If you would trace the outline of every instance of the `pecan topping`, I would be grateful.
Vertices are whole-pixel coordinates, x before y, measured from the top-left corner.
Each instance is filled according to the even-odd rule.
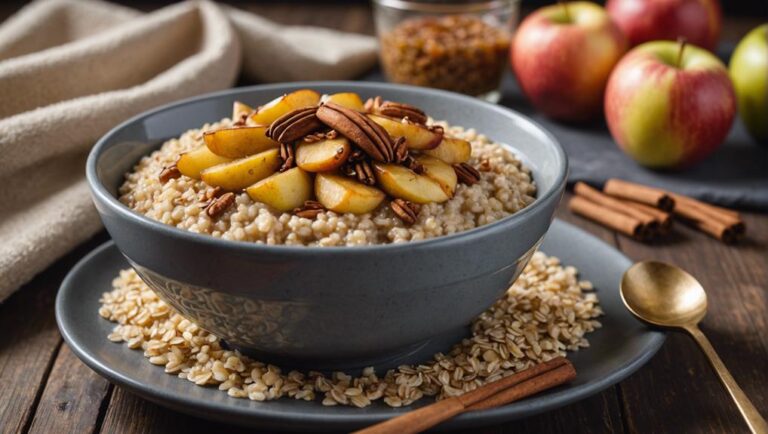
[[[489,159],[485,158],[483,158],[480,162],[479,170],[482,171],[487,172],[492,170],[491,164]]]
[[[453,164],[454,171],[455,171],[459,182],[469,185],[472,185],[476,183],[480,180],[480,175],[479,171],[472,166],[466,163]]]
[[[425,124],[427,120],[426,114],[421,110],[411,105],[386,101],[379,108],[377,112],[382,115],[398,118],[406,118],[411,121],[418,124]]]
[[[330,130],[325,132],[322,131],[307,135],[303,138],[303,142],[308,143],[315,143],[324,140],[330,140],[334,139],[338,137],[338,133],[334,130]]]
[[[295,166],[295,153],[294,146],[289,143],[281,143],[279,152],[282,164],[278,171],[282,172],[287,171]]]
[[[333,103],[326,103],[317,110],[317,117],[325,124],[351,140],[375,160],[387,163],[394,161],[394,143],[392,139],[384,129],[366,116],[358,112]]]
[[[325,133],[321,132],[317,132],[305,136],[302,140],[303,142],[308,143],[315,143],[324,140],[325,136]]]
[[[205,209],[209,207],[224,191],[221,187],[215,186],[217,187],[210,187],[205,190],[202,195],[199,203],[198,204],[199,207]]]
[[[160,172],[159,177],[159,181],[164,184],[170,180],[179,178],[182,175],[175,163],[173,165],[166,167]]]
[[[403,165],[410,169],[418,174],[423,174],[424,172],[424,166],[415,159],[412,155],[408,155],[404,161],[403,160]]]
[[[394,147],[395,161],[398,163],[402,163],[406,161],[410,155],[409,156],[409,151],[407,146],[405,137],[400,137],[394,141]]]
[[[376,181],[373,170],[369,162],[365,160],[355,163],[354,168],[356,175],[358,180],[364,184],[369,185],[375,185]]]
[[[219,197],[222,194],[223,190],[221,187],[217,186],[215,187],[207,188],[203,195],[203,201],[208,201],[215,198]]]
[[[215,200],[211,202],[206,209],[206,213],[210,218],[215,218],[219,216],[226,211],[229,207],[233,205],[235,201],[235,193],[229,192],[224,194]]]
[[[317,215],[325,211],[327,209],[319,202],[311,200],[307,200],[302,207],[293,209],[293,213],[297,216],[303,218],[313,219],[317,217]]]
[[[357,148],[354,148],[351,152],[349,156],[347,161],[350,162],[362,161],[366,158],[366,154],[361,150]]]
[[[376,96],[378,97],[368,99],[364,106],[365,111],[371,113],[378,114],[395,118],[402,119],[406,118],[411,121],[418,124],[425,124],[427,120],[427,116],[424,111],[414,106],[408,104],[390,101],[382,101],[381,96]]]
[[[362,183],[368,185],[375,185],[376,180],[373,169],[369,161],[365,159],[354,161],[347,161],[347,163],[342,166],[341,171],[344,175],[355,178]]]
[[[396,216],[402,220],[404,224],[411,225],[415,223],[421,206],[411,202],[398,198],[390,201],[390,206]]]
[[[367,113],[374,113],[382,103],[382,98],[379,96],[377,96],[373,98],[369,98],[364,104],[364,111]]]
[[[305,107],[289,112],[272,122],[266,132],[267,136],[281,143],[289,143],[297,140],[323,127],[323,125],[316,115],[317,107]]]

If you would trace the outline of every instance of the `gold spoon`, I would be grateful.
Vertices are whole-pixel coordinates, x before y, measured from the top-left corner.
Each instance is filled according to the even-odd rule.
[[[625,272],[621,284],[621,297],[626,306],[637,318],[654,325],[664,327],[682,329],[689,333],[699,345],[739,409],[752,432],[762,434],[768,433],[768,425],[729,372],[709,341],[697,325],[705,315],[707,308],[707,299],[704,289],[696,279],[680,268],[660,262],[647,261],[635,264]]]

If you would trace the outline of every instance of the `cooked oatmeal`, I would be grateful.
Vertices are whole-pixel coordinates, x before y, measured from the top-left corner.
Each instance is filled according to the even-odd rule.
[[[330,211],[320,212],[315,219],[303,218],[289,212],[277,212],[265,204],[253,201],[245,191],[236,193],[235,204],[222,214],[212,218],[205,212],[200,200],[209,187],[202,181],[182,176],[161,182],[158,176],[166,167],[172,166],[180,154],[204,145],[202,132],[232,126],[231,119],[224,119],[218,123],[204,125],[200,130],[190,130],[177,139],[172,139],[163,144],[161,148],[141,160],[120,188],[120,201],[129,207],[155,220],[190,231],[227,239],[270,244],[336,246],[348,246],[403,242],[430,238],[456,233],[491,223],[510,215],[529,205],[535,199],[536,187],[529,171],[515,155],[472,129],[465,129],[440,122],[434,124],[444,126],[447,135],[468,140],[472,145],[472,155],[469,163],[480,170],[480,181],[473,185],[459,184],[453,197],[445,203],[430,203],[422,206],[414,224],[407,226],[395,215],[390,207],[383,204],[371,213],[357,215],[349,213],[341,214]]]

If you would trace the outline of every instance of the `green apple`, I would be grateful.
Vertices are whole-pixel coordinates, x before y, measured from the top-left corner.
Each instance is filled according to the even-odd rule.
[[[735,94],[726,68],[719,59],[705,49],[670,41],[656,41],[643,44],[630,51],[619,63],[612,73],[607,85],[605,101],[605,115],[611,134],[622,150],[640,164],[653,168],[677,169],[689,166],[703,159],[719,147],[730,130],[736,111]]]
[[[737,97],[740,115],[751,135],[761,143],[768,144],[768,23],[751,30],[738,44],[730,60],[730,75],[733,82]]]

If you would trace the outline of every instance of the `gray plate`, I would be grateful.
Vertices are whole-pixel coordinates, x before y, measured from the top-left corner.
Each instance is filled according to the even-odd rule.
[[[296,401],[287,399],[263,403],[231,398],[216,389],[198,387],[187,381],[164,373],[162,369],[148,363],[141,353],[106,340],[114,324],[98,317],[99,296],[109,289],[118,270],[129,266],[113,243],[109,242],[99,247],[79,262],[63,282],[56,301],[56,317],[63,337],[80,359],[101,375],[149,400],[179,411],[229,422],[264,428],[302,430],[346,430],[366,426],[402,413],[409,409],[391,409],[380,403],[364,409],[322,406],[317,402]],[[615,249],[592,236],[564,222],[555,221],[544,240],[542,250],[579,269],[583,278],[593,281],[606,316],[602,318],[603,328],[589,335],[591,347],[569,355],[578,373],[576,380],[570,384],[501,408],[464,414],[442,425],[451,429],[499,423],[532,415],[557,408],[594,394],[622,380],[640,367],[655,354],[666,338],[662,332],[650,330],[633,318],[623,306],[618,290],[621,275],[632,263]],[[420,405],[430,402],[425,398]]]

